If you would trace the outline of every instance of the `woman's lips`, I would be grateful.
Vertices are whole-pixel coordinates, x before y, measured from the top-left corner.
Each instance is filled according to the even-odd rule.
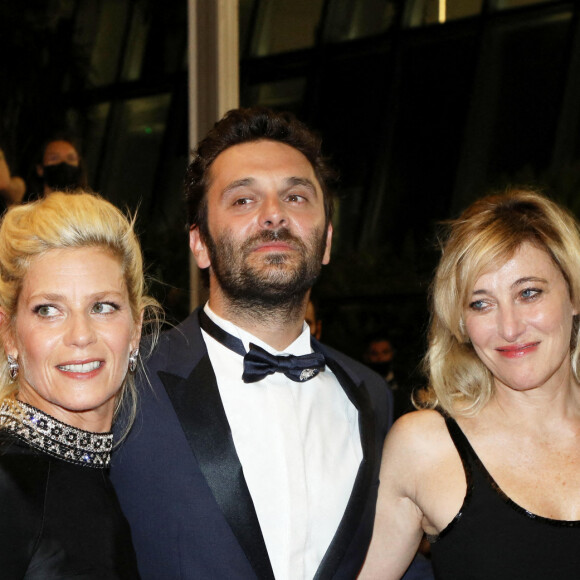
[[[91,378],[97,374],[104,367],[104,361],[98,360],[87,361],[71,362],[57,365],[57,369],[67,376],[75,378]]]
[[[512,345],[501,347],[496,348],[496,351],[501,355],[507,358],[516,358],[524,356],[527,354],[536,350],[540,343],[539,341],[537,342],[528,343],[524,344]]]

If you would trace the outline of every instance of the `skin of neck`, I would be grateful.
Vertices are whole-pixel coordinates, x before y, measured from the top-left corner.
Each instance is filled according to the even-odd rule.
[[[270,307],[265,305],[248,307],[243,307],[239,304],[230,300],[228,296],[224,294],[218,284],[212,279],[210,283],[209,305],[213,312],[244,330],[252,334],[276,350],[281,351],[290,345],[302,333],[304,320],[310,292],[308,291],[299,301],[293,300],[286,304]]]
[[[507,425],[516,425],[522,430],[524,425],[528,425],[534,430],[542,430],[551,425],[560,426],[569,419],[577,422],[580,418],[580,387],[573,376],[570,366],[568,365],[559,378],[548,388],[544,387],[518,392],[496,383],[494,395],[490,401],[482,411],[482,413],[489,413],[497,419],[502,416]]]

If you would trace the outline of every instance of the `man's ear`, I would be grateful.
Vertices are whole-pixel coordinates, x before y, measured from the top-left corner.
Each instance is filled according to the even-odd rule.
[[[325,251],[323,256],[322,263],[324,266],[330,262],[331,253],[332,239],[333,231],[333,227],[331,223],[328,224],[326,239],[326,244]]]
[[[207,248],[201,237],[199,229],[196,225],[190,228],[190,248],[198,266],[201,269],[208,268],[211,264]]]

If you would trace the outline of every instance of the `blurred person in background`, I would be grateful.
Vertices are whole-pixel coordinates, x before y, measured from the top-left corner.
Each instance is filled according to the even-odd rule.
[[[4,212],[6,208],[12,205],[20,203],[24,197],[26,189],[25,181],[21,178],[13,175],[12,176],[4,150],[0,146],[0,214]]]
[[[25,201],[31,201],[55,191],[72,192],[81,189],[87,189],[87,179],[86,172],[79,148],[75,140],[70,136],[63,134],[58,134],[45,141],[40,149],[39,157],[30,181],[30,193],[26,195]]]

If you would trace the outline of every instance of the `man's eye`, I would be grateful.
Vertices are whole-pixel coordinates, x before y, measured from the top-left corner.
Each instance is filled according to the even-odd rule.
[[[292,193],[287,196],[287,201],[294,203],[300,203],[305,201],[305,196],[297,193]]]

